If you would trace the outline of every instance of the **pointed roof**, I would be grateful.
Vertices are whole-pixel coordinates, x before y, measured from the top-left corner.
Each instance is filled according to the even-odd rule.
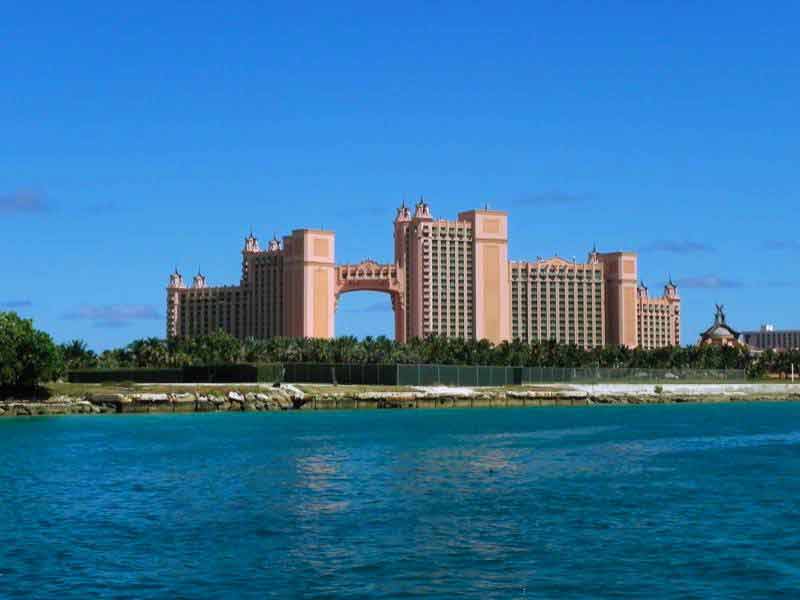
[[[416,204],[414,218],[432,219],[430,211],[430,207],[425,201],[423,196],[420,196],[420,201]]]
[[[405,222],[411,220],[411,214],[409,208],[406,206],[405,199],[403,199],[400,206],[397,211],[395,222]]]

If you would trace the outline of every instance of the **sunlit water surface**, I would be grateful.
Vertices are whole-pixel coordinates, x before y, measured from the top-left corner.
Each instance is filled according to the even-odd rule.
[[[0,598],[598,598],[800,598],[800,404],[784,404],[522,409],[27,418],[0,420]]]

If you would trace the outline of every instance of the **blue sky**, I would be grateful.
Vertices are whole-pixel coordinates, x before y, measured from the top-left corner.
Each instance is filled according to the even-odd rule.
[[[377,3],[117,3],[4,3],[0,12],[0,310],[14,309],[63,341],[80,336],[99,349],[125,344],[137,336],[164,336],[164,286],[174,265],[190,276],[200,267],[213,285],[238,282],[242,241],[251,225],[262,239],[305,226],[336,230],[338,261],[391,260],[393,210],[403,200],[425,195],[437,217],[486,204],[511,212],[510,254],[517,259],[554,255],[583,258],[595,240],[601,250],[638,250],[643,281],[657,291],[670,273],[679,284],[684,305],[683,342],[690,343],[712,318],[714,302],[725,303],[731,324],[745,330],[766,322],[800,329],[796,298],[800,288],[797,181],[800,152],[800,43],[796,34],[800,4],[724,2],[406,2],[393,8]],[[359,335],[393,333],[388,296],[351,293],[341,300],[336,332]]]

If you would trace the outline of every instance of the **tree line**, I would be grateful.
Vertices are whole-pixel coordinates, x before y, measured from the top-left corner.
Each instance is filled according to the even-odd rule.
[[[496,345],[486,340],[470,340],[437,336],[400,343],[385,337],[367,337],[361,340],[347,336],[329,340],[285,338],[240,340],[222,331],[189,340],[138,339],[123,347],[96,353],[81,339],[57,345],[48,334],[35,329],[31,321],[22,319],[14,313],[0,313],[0,386],[32,385],[38,382],[59,379],[67,370],[101,368],[156,368],[239,363],[288,363],[307,362],[324,363],[473,365],[674,369],[744,369],[754,378],[768,374],[787,375],[793,365],[800,365],[800,351],[777,353],[769,351],[754,356],[742,348],[707,346],[666,347],[654,350],[630,349],[620,346],[609,346],[590,349],[548,341],[525,343],[518,341],[506,342]]]
[[[209,364],[244,363],[298,363],[415,364],[636,368],[665,369],[746,369],[750,363],[748,353],[738,349],[694,346],[666,348],[651,351],[615,346],[600,347],[588,350],[575,346],[550,341],[527,343],[516,341],[493,344],[487,340],[470,340],[437,336],[400,343],[386,337],[367,337],[361,340],[347,336],[329,340],[321,339],[274,338],[265,340],[252,338],[241,341],[219,330],[213,334],[187,340],[139,339],[123,348],[109,350],[97,354],[87,348],[84,342],[77,340],[60,346],[68,368],[151,368]]]

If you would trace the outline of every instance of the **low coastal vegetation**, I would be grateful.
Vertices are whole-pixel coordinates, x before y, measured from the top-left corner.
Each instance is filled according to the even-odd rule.
[[[478,341],[434,336],[424,339],[413,339],[403,345],[385,337],[357,339],[353,337],[342,337],[331,340],[279,338],[239,340],[221,331],[213,334],[189,340],[166,340],[155,338],[136,340],[126,347],[104,351],[98,354],[87,348],[85,343],[77,340],[60,346],[67,369],[104,368],[162,368],[212,364],[261,363],[423,364],[521,366],[675,369],[746,369],[755,363],[746,352],[733,348],[691,346],[667,348],[650,351],[614,346],[585,350],[574,345],[559,344],[551,341],[527,344],[517,341],[495,345],[487,340]]]
[[[23,319],[13,312],[0,312],[0,390],[10,390],[34,388],[41,382],[54,380],[61,376],[64,370],[63,353],[49,335],[34,328],[32,321]]]
[[[586,350],[576,346],[547,341],[528,344],[517,341],[494,345],[486,340],[473,341],[456,338],[433,337],[412,340],[403,345],[385,337],[358,339],[349,336],[331,340],[275,338],[267,340],[249,339],[241,341],[221,331],[191,340],[167,340],[152,338],[136,340],[124,347],[96,353],[79,339],[58,346],[48,334],[35,329],[32,322],[10,312],[0,313],[0,389],[32,388],[42,382],[54,381],[64,377],[67,371],[79,369],[159,369],[209,365],[317,363],[526,366],[531,367],[661,369],[744,369],[750,378],[785,377],[790,373],[792,364],[800,364],[800,352],[774,353],[770,351],[754,355],[740,348],[708,346],[667,347],[651,351],[614,346]]]

